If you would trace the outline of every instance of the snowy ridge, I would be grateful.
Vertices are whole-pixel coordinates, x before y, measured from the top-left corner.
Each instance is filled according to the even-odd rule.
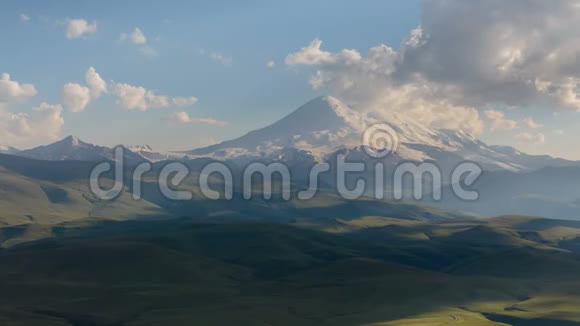
[[[14,154],[18,152],[19,152],[19,150],[13,147],[4,145],[0,145],[0,154]]]
[[[140,156],[144,159],[151,162],[157,162],[167,160],[171,160],[187,158],[186,154],[175,152],[162,152],[156,151],[149,145],[134,145],[132,146],[125,146],[125,148]]]
[[[114,160],[114,150],[110,148],[91,144],[81,141],[78,137],[70,136],[52,144],[18,152],[16,155],[39,160],[55,161],[70,160],[93,161],[97,161]],[[129,164],[133,164],[144,161],[142,157],[130,151],[125,151],[125,161]]]
[[[154,152],[153,148],[149,145],[130,145],[124,147],[134,152]]]
[[[390,114],[380,119],[352,109],[334,97],[326,96],[312,100],[284,118],[267,127],[253,131],[239,138],[203,148],[185,152],[192,157],[209,157],[217,159],[263,159],[274,156],[285,149],[295,149],[308,154],[316,161],[323,161],[338,151],[356,148],[362,146],[362,136],[366,128],[378,123],[387,123],[397,134],[400,143],[396,155],[399,160],[418,161],[433,161],[446,165],[453,165],[462,160],[471,160],[479,163],[488,170],[530,171],[547,166],[565,166],[580,165],[580,163],[546,156],[536,156],[524,154],[511,147],[503,146],[489,146],[462,130],[440,130],[427,127],[402,115]]]
[[[531,171],[547,167],[580,166],[580,162],[554,158],[546,155],[529,155],[507,146],[490,146],[462,130],[443,130],[427,127],[403,115],[397,114],[388,114],[380,118],[351,108],[337,99],[329,96],[314,99],[282,119],[269,126],[251,132],[241,137],[214,145],[185,152],[158,152],[148,145],[126,146],[125,159],[129,165],[146,161],[155,162],[169,160],[189,159],[202,157],[220,160],[232,160],[242,163],[256,160],[285,162],[292,166],[300,166],[328,160],[338,153],[345,153],[349,159],[366,160],[371,159],[363,150],[363,135],[368,128],[378,123],[386,123],[395,132],[399,142],[396,152],[388,158],[393,165],[401,161],[436,162],[442,170],[450,170],[460,162],[466,160],[477,162],[486,170],[507,170],[517,172]],[[42,160],[76,160],[93,161],[114,160],[113,149],[84,142],[72,135],[62,140],[52,144],[22,151],[5,146],[0,148],[0,152]]]

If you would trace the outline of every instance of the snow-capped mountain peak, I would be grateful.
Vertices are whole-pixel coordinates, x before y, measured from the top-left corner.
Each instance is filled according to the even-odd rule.
[[[360,108],[354,109],[334,97],[326,96],[312,100],[273,124],[248,133],[244,136],[207,147],[185,152],[157,152],[149,145],[126,146],[125,161],[129,164],[139,163],[147,160],[153,162],[174,159],[208,157],[220,160],[237,160],[241,162],[254,160],[273,161],[284,161],[293,166],[308,165],[313,162],[327,161],[338,153],[343,153],[355,160],[373,159],[364,152],[363,136],[368,129],[378,124],[385,124],[396,139],[398,144],[395,154],[389,157],[392,163],[403,161],[423,162],[427,161],[439,163],[441,169],[451,169],[461,162],[467,160],[477,162],[486,170],[530,171],[549,166],[580,166],[580,163],[551,157],[546,155],[541,156],[529,155],[507,146],[489,146],[464,130],[444,130],[428,127],[400,113],[386,112],[368,112]],[[13,153],[18,155],[41,160],[70,160],[101,161],[114,159],[113,149],[87,143],[74,136],[70,136],[53,144]]]
[[[67,137],[53,144],[53,145],[58,146],[62,148],[68,148],[66,147],[74,148],[79,148],[96,146],[82,141],[77,137],[71,135]]]
[[[210,155],[215,157],[250,156],[268,155],[283,148],[293,148],[310,153],[319,159],[339,150],[363,146],[363,136],[366,129],[378,123],[385,123],[400,143],[398,150],[403,158],[417,160],[423,160],[431,158],[419,152],[411,146],[404,145],[427,145],[449,151],[455,150],[459,145],[453,142],[446,141],[449,137],[438,131],[424,126],[397,114],[388,114],[380,117],[367,113],[362,110],[355,110],[334,97],[328,96],[317,98],[307,103],[282,119],[267,127],[251,132],[246,135],[234,140],[189,152],[194,155]]]
[[[144,159],[151,162],[157,162],[167,160],[173,160],[186,158],[186,155],[182,153],[176,152],[166,151],[168,152],[160,151],[155,151],[152,146],[148,145],[132,145],[128,146],[125,146],[125,148],[134,153],[140,156]]]
[[[149,145],[129,145],[124,147],[134,152],[154,152],[153,148]]]
[[[360,142],[360,133],[364,126],[363,116],[335,98],[327,96],[317,98],[307,103],[284,118],[269,126],[249,133],[237,139],[189,152],[189,154],[202,156],[215,153],[219,156],[227,157],[228,156],[251,155],[255,153],[270,154],[283,148],[293,148],[308,151],[318,156],[346,146],[354,146]]]
[[[212,157],[218,159],[265,159],[277,156],[287,148],[298,150],[303,156],[306,152],[318,161],[328,158],[338,151],[356,148],[362,146],[363,135],[368,128],[378,123],[385,123],[393,130],[399,143],[396,152],[396,158],[400,160],[421,161],[434,161],[451,168],[463,160],[479,162],[485,169],[492,170],[505,169],[513,171],[526,171],[548,166],[559,166],[578,165],[578,163],[549,157],[525,155],[514,149],[512,153],[504,147],[489,146],[463,130],[445,130],[435,129],[421,124],[400,113],[384,112],[379,115],[353,109],[334,97],[324,96],[310,101],[285,117],[269,126],[250,132],[242,137],[207,147],[193,150],[186,153],[195,157]]]
[[[97,161],[112,160],[115,158],[113,149],[106,147],[91,144],[84,142],[78,138],[73,136],[69,136],[61,140],[51,144],[21,151],[16,155],[41,160],[55,161],[66,160]],[[125,151],[125,161],[130,164],[144,161],[142,157],[130,151]]]

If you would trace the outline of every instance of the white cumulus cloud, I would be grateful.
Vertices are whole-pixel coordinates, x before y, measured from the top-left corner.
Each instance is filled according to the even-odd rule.
[[[176,112],[166,117],[165,119],[173,122],[185,124],[189,123],[198,124],[205,124],[222,127],[226,126],[227,122],[222,121],[210,118],[195,118],[191,117],[187,112]]]
[[[146,57],[151,58],[157,57],[159,55],[156,49],[148,45],[148,39],[140,28],[136,27],[134,30],[128,33],[121,33],[118,39],[122,42],[126,42],[141,46],[138,49],[139,53]]]
[[[85,74],[85,79],[86,85],[72,82],[65,84],[62,90],[61,95],[63,105],[69,112],[83,112],[92,101],[100,97],[104,94],[109,93],[117,98],[117,104],[122,108],[129,110],[145,111],[154,108],[188,107],[195,104],[198,100],[195,96],[178,96],[174,97],[157,94],[153,91],[140,86],[136,86],[125,83],[117,83],[113,82],[109,85],[101,76],[92,65],[87,70]]]
[[[147,38],[139,28],[135,28],[132,32],[128,33],[121,33],[120,37],[118,38],[122,41],[127,41],[133,43],[133,44],[142,45],[147,43]]]
[[[95,68],[91,66],[85,74],[85,81],[89,87],[92,98],[97,98],[107,91],[107,84],[100,75],[96,72]]]
[[[62,116],[62,105],[51,105],[46,103],[42,103],[37,107],[33,108],[30,112],[18,113],[9,112],[6,107],[0,105],[0,138],[4,142],[16,146],[24,146],[38,142],[44,142],[48,139],[55,140],[60,137],[62,128],[64,124],[64,120]]]
[[[421,30],[413,45],[405,45],[398,64],[400,74],[407,77],[418,74],[449,89],[445,94],[471,104],[502,103],[514,106],[524,106],[543,99],[563,108],[580,109],[579,91],[580,79],[580,35],[570,32],[580,29],[580,12],[577,0],[565,0],[545,1],[541,0],[515,1],[492,0],[469,2],[458,0],[434,0],[423,2]]]
[[[539,144],[544,144],[546,140],[544,134],[540,133],[533,133],[525,132],[516,135],[516,139],[520,142],[524,143]]]
[[[65,34],[68,39],[76,39],[82,37],[86,35],[95,33],[97,30],[97,24],[96,20],[91,23],[84,19],[68,19],[66,22],[66,30]]]
[[[185,107],[194,105],[199,100],[195,97],[173,97],[172,99],[172,103],[177,107]]]
[[[117,104],[124,109],[131,110],[146,111],[153,108],[165,108],[190,106],[196,103],[197,99],[194,97],[171,97],[163,95],[157,95],[154,91],[148,90],[140,86],[136,86],[124,83],[115,83],[112,89],[112,93],[117,97]]]
[[[430,0],[423,2],[420,26],[410,32],[406,40],[396,49],[383,45],[372,47],[363,54],[354,49],[331,51],[324,49],[322,41],[317,39],[286,57],[286,64],[290,66],[305,66],[313,72],[309,81],[313,88],[326,90],[357,108],[371,109],[380,112],[401,112],[406,114],[423,113],[432,126],[455,125],[474,133],[482,124],[481,112],[492,106],[509,106],[521,109],[534,104],[561,109],[580,110],[580,35],[570,32],[580,29],[580,7],[577,0],[477,1],[449,0]],[[498,116],[483,114],[497,128],[512,128],[517,123]],[[524,126],[539,126],[525,121]]]
[[[321,50],[322,42],[320,39],[315,39],[308,45],[302,48],[298,51],[294,53],[288,55],[286,59],[286,63],[290,65],[296,65],[300,64],[305,65],[316,65],[328,63],[332,63],[336,61],[336,57],[333,53]]]
[[[534,129],[542,128],[543,126],[543,125],[532,118],[530,117],[523,119],[523,123],[529,128]]]
[[[61,93],[62,102],[64,106],[68,111],[73,112],[80,112],[84,111],[90,102],[91,98],[91,91],[89,88],[76,83],[68,83],[65,84]]]
[[[491,130],[495,130],[500,129],[509,130],[513,129],[517,127],[517,121],[505,118],[505,113],[500,111],[494,110],[486,110],[484,113],[486,118],[490,121],[491,126]]]
[[[313,89],[329,89],[333,93],[353,106],[353,108],[385,115],[394,113],[403,114],[432,127],[450,129],[464,129],[475,134],[482,132],[483,125],[478,112],[474,107],[455,102],[452,98],[441,97],[434,91],[432,83],[424,79],[418,79],[404,83],[398,82],[395,75],[398,52],[385,45],[380,45],[370,48],[364,56],[356,50],[346,49],[333,53],[321,49],[322,41],[314,40],[310,45],[301,49],[295,53],[288,55],[286,62],[290,66],[303,65],[315,67],[314,73],[309,81]]]
[[[87,70],[85,74],[85,80],[87,87],[78,83],[68,83],[64,85],[61,95],[62,103],[67,110],[71,112],[82,112],[85,110],[92,100],[99,98],[102,94],[107,92],[108,86],[105,80],[100,75],[92,65]]]
[[[0,103],[5,102],[9,102],[23,99],[32,97],[36,95],[37,93],[35,86],[31,84],[24,84],[11,79],[11,75],[7,73],[3,73],[0,77]]]

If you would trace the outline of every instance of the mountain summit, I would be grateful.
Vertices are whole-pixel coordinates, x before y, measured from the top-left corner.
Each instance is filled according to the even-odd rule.
[[[363,129],[360,115],[335,98],[328,96],[317,98],[307,103],[286,117],[271,125],[261,129],[253,131],[239,138],[188,152],[193,155],[214,155],[223,157],[245,155],[253,156],[258,153],[270,153],[285,148],[294,148],[308,151],[316,155],[323,155],[349,145],[360,143],[360,134]]]
[[[271,125],[251,132],[241,137],[214,145],[193,150],[185,153],[198,157],[212,157],[216,159],[264,159],[293,150],[298,150],[319,161],[331,157],[335,152],[360,148],[365,130],[378,123],[384,123],[394,130],[399,141],[395,156],[397,160],[416,161],[434,161],[451,168],[463,160],[475,161],[488,170],[530,171],[547,166],[571,166],[579,163],[545,156],[535,156],[522,153],[510,147],[488,145],[462,130],[441,130],[425,126],[403,115],[388,112],[382,119],[361,110],[355,110],[334,97],[326,96],[313,99],[285,117]]]
[[[114,160],[114,152],[111,148],[95,145],[84,142],[78,138],[73,136],[69,136],[59,141],[51,144],[30,149],[18,152],[16,155],[34,159],[53,161],[69,160],[92,161]],[[143,158],[136,154],[128,150],[125,153],[125,161],[131,164],[143,161]]]

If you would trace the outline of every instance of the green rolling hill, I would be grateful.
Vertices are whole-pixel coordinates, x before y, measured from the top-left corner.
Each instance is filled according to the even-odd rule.
[[[15,225],[28,223],[43,224],[50,224],[90,218],[102,218],[127,219],[166,216],[170,215],[160,207],[147,201],[135,201],[131,199],[129,193],[124,193],[118,198],[110,202],[101,201],[92,194],[89,189],[88,177],[93,164],[89,162],[75,161],[51,162],[39,161],[0,154],[0,224],[7,225]]]
[[[580,322],[580,312],[574,302],[580,302],[580,284],[575,276],[580,267],[579,254],[552,244],[524,239],[513,229],[506,231],[507,219],[425,222],[390,219],[394,229],[383,226],[370,226],[334,233],[280,223],[255,222],[229,218],[216,222],[199,219],[183,218],[151,221],[102,221],[69,222],[26,232],[45,232],[44,240],[24,239],[0,252],[0,289],[7,295],[0,298],[0,318],[6,325],[54,323],[58,325],[191,325],[255,324],[292,325],[428,325],[454,323],[469,325],[504,325],[493,321],[514,320],[521,322],[539,320],[557,325],[573,325]],[[404,228],[430,234],[430,238],[409,238],[398,243],[388,236],[388,232],[400,232]],[[490,233],[491,225],[502,225],[499,244],[465,236],[466,232],[482,235]],[[15,227],[2,228],[4,238],[16,233]],[[363,217],[361,225],[370,220]]]
[[[0,159],[0,289],[0,324],[5,325],[320,325],[580,325],[580,282],[576,279],[580,268],[580,222],[521,216],[505,216],[483,219],[456,212],[409,204],[365,199],[345,200],[324,191],[311,201],[251,200],[205,201],[195,188],[193,200],[182,202],[167,202],[152,185],[153,175],[147,175],[144,200],[134,201],[129,188],[115,201],[103,202],[91,195],[86,177],[93,166],[82,161],[45,162],[3,155]]]

